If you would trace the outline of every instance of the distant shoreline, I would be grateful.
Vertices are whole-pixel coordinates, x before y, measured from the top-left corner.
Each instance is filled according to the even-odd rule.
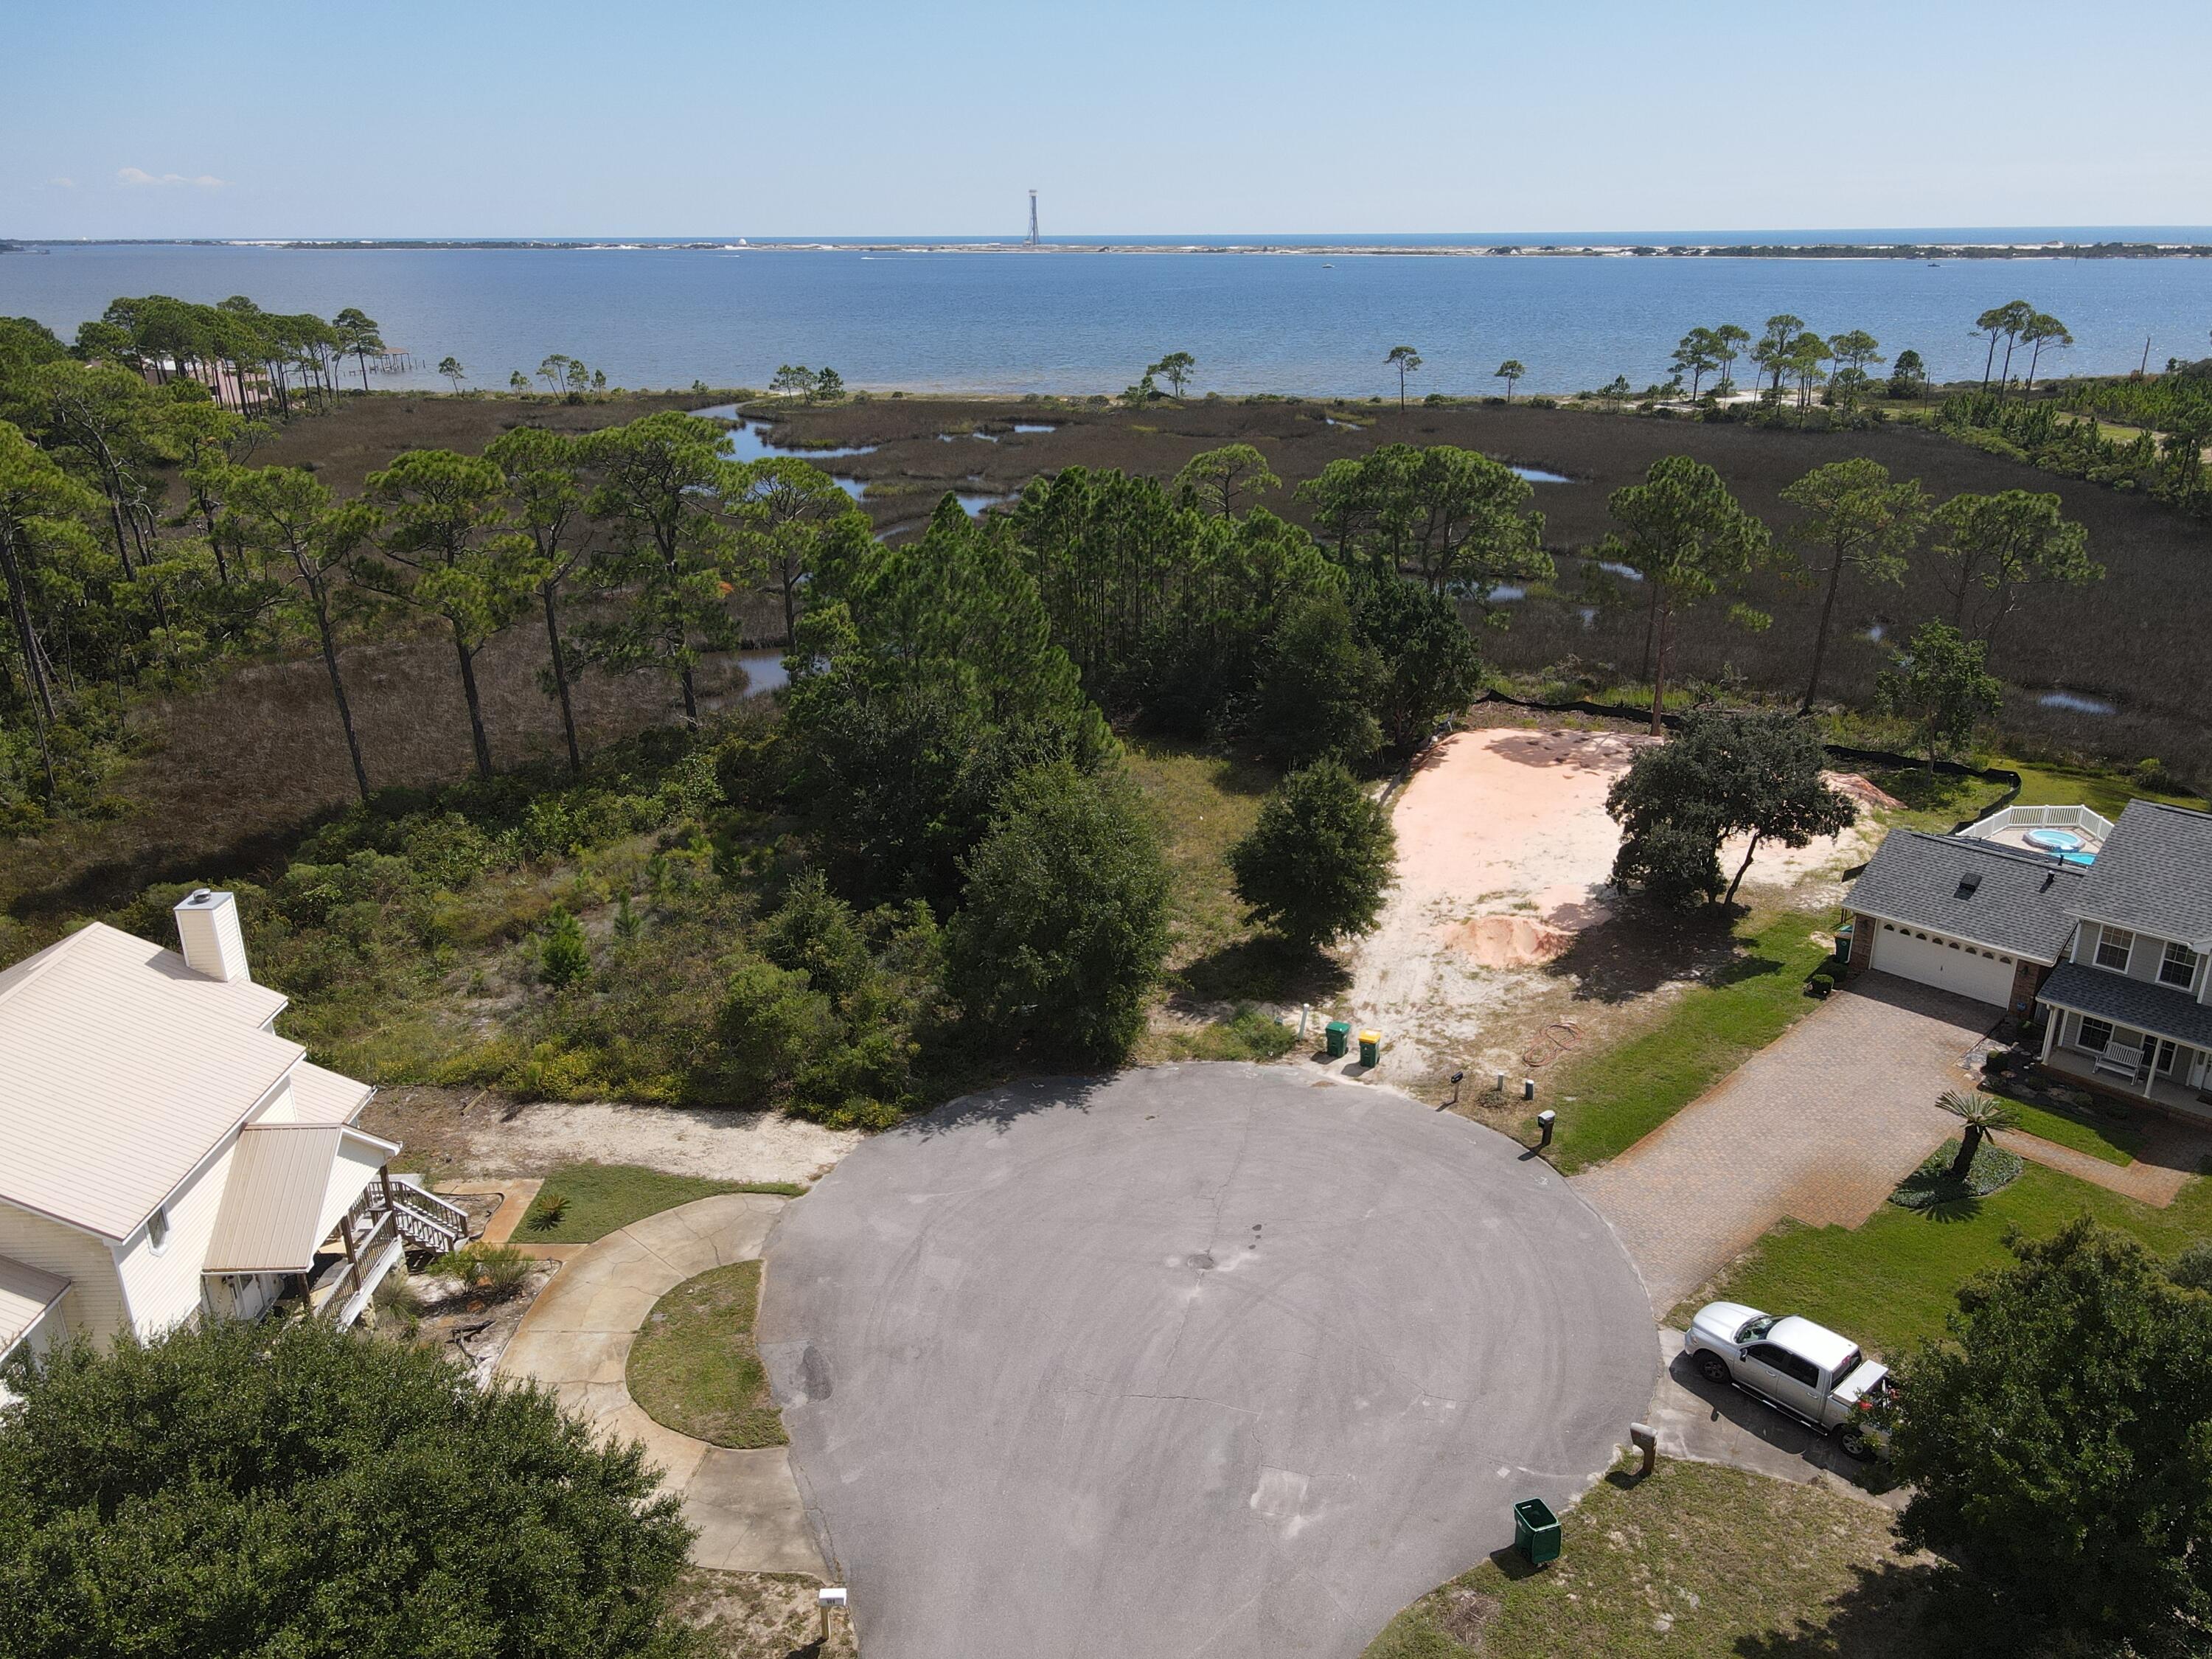
[[[1348,240],[1340,243],[1237,241],[1146,242],[994,241],[749,239],[672,242],[576,239],[21,239],[0,244],[0,252],[35,252],[54,248],[94,246],[178,246],[330,251],[709,252],[730,254],[834,252],[908,255],[948,253],[1140,255],[1194,254],[1344,258],[1498,258],[1850,259],[1872,260],[2142,259],[2212,258],[2212,242],[2101,241],[1870,243],[1527,243],[1496,246],[1395,244]]]

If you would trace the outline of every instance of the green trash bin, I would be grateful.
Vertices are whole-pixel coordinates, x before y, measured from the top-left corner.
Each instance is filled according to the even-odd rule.
[[[1378,1065],[1382,1036],[1378,1030],[1367,1030],[1359,1033],[1359,1062],[1364,1067],[1371,1068]]]
[[[1348,1021],[1338,1020],[1329,1022],[1326,1028],[1327,1051],[1331,1057],[1342,1057],[1347,1054],[1352,1028]]]
[[[1560,1525],[1555,1515],[1540,1498],[1531,1498],[1514,1504],[1516,1547],[1532,1565],[1542,1565],[1557,1559],[1561,1553]]]

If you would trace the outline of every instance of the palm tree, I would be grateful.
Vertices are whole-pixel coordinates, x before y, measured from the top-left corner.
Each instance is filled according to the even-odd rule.
[[[1510,404],[1515,383],[1527,374],[1525,367],[1517,360],[1509,359],[1501,364],[1493,375],[1506,383],[1506,402]]]
[[[2000,1097],[1950,1091],[1940,1096],[1936,1104],[1962,1121],[1963,1129],[1960,1149],[1946,1176],[1952,1182],[1965,1183],[1984,1138],[2017,1127],[2021,1119],[2012,1105]]]

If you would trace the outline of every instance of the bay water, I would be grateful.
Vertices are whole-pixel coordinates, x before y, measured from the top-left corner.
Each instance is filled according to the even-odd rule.
[[[1297,250],[990,251],[889,243],[829,246],[305,247],[248,244],[64,244],[0,254],[0,313],[33,316],[66,337],[117,296],[160,293],[206,303],[243,294],[272,312],[365,310],[414,364],[372,385],[443,388],[434,366],[454,356],[474,386],[498,388],[556,351],[581,359],[620,386],[764,386],[780,363],[836,367],[849,386],[884,391],[1084,394],[1119,392],[1168,351],[1197,358],[1194,392],[1396,397],[1397,376],[1382,362],[1391,346],[1412,344],[1425,360],[1409,390],[1474,396],[1503,390],[1492,372],[1508,357],[1527,365],[1516,394],[1583,390],[1624,375],[1637,387],[1666,378],[1673,343],[1691,327],[1734,321],[1756,332],[1768,315],[1789,311],[1823,334],[1865,328],[1889,355],[1917,349],[1939,380],[1978,377],[1987,345],[1971,333],[1979,312],[2019,297],[2067,322],[2077,343],[2045,355],[2044,374],[2111,374],[2212,352],[2212,258],[1809,258],[1594,256],[1491,257]],[[1808,240],[1746,234],[1730,241]]]

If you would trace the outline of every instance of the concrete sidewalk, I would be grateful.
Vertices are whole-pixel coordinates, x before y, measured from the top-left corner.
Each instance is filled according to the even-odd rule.
[[[828,1575],[793,1481],[787,1447],[734,1450],[671,1431],[651,1419],[631,1399],[625,1382],[627,1360],[637,1331],[665,1292],[700,1273],[758,1257],[765,1238],[788,1200],[768,1195],[734,1194],[708,1197],[647,1218],[578,1250],[540,1294],[500,1361],[499,1375],[549,1385],[564,1407],[611,1438],[641,1442],[699,1534],[690,1553],[695,1564],[718,1569]]]

